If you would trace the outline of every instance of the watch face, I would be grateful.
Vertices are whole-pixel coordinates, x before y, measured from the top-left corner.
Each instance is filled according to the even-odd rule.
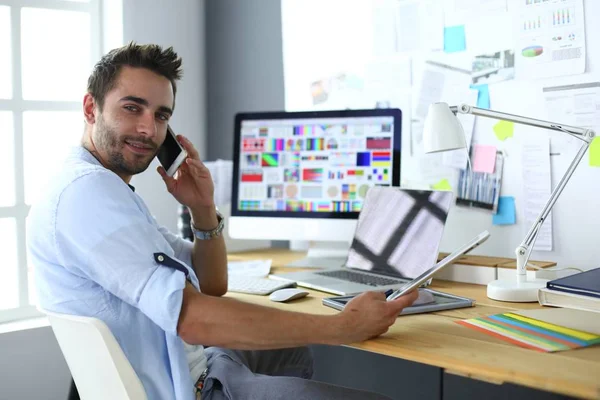
[[[191,224],[195,237],[201,240],[206,240],[215,238],[221,235],[224,227],[224,219],[221,213],[217,209],[216,211],[218,222],[217,227],[212,230],[208,231],[202,231],[195,228]]]

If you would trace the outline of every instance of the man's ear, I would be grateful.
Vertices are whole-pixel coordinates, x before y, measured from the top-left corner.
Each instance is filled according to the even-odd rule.
[[[85,119],[87,124],[95,124],[96,120],[97,105],[95,100],[90,93],[86,93],[83,100],[83,110]]]

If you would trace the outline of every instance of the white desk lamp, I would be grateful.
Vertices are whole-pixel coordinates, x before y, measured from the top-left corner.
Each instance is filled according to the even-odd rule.
[[[527,234],[516,250],[517,267],[515,280],[496,280],[489,283],[487,287],[487,296],[493,300],[516,302],[536,302],[538,289],[545,287],[547,281],[542,279],[527,280],[527,264],[538,234],[539,230],[574,171],[586,152],[595,135],[594,130],[566,125],[474,107],[464,104],[457,106],[450,107],[445,103],[435,103],[430,105],[423,132],[424,152],[431,153],[466,148],[466,143],[463,128],[455,114],[459,113],[492,118],[537,127],[564,132],[583,141],[583,144]]]

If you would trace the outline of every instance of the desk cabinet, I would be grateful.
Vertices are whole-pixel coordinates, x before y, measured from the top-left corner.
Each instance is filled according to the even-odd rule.
[[[485,382],[444,372],[441,368],[351,348],[319,345],[311,346],[314,355],[315,367],[314,379],[333,384],[364,390],[377,392],[399,400],[456,400],[475,399],[498,400],[564,400],[573,398],[511,384],[497,384]]]

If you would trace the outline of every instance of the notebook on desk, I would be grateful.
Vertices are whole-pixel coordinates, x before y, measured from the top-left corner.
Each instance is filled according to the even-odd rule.
[[[547,282],[547,288],[553,290],[565,292],[580,295],[600,298],[600,268],[590,270]]]
[[[428,191],[401,189],[396,187],[381,187],[375,186],[368,191],[360,213],[356,229],[345,266],[334,270],[288,273],[270,275],[274,279],[295,281],[298,285],[340,295],[348,295],[368,291],[394,289],[411,280],[430,268],[436,263],[441,240],[449,209],[453,199],[453,193],[448,191]]]

